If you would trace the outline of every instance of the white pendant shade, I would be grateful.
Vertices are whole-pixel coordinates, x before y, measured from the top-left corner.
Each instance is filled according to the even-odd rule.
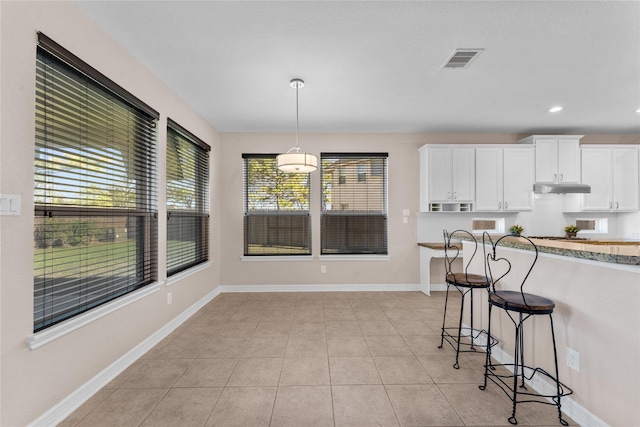
[[[317,156],[305,152],[297,151],[278,155],[276,159],[277,161],[277,166],[281,171],[291,173],[308,173],[317,170],[318,166],[318,161]]]
[[[308,173],[317,170],[318,166],[318,161],[317,156],[303,151],[299,146],[299,123],[298,100],[298,90],[305,85],[301,79],[293,79],[290,83],[291,87],[296,89],[296,146],[290,149],[287,153],[281,154],[276,157],[277,165],[278,169],[284,172],[291,173]]]

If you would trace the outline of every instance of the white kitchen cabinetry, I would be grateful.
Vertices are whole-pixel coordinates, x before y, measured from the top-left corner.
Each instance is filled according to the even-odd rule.
[[[580,183],[580,150],[579,143],[583,135],[550,135],[546,136],[534,135],[518,141],[518,143],[531,144],[535,145],[535,181],[545,183]]]
[[[640,197],[639,182],[639,147],[634,145],[624,146],[603,146],[590,145],[582,147],[582,183],[591,185],[591,192],[582,196],[582,211],[617,211],[621,212],[638,211],[640,207],[639,202]]]
[[[420,208],[422,212],[445,211],[470,211],[473,205],[475,185],[474,181],[475,175],[475,148],[467,146],[433,145],[426,145],[420,148],[420,186],[421,190]]]
[[[533,187],[535,171],[535,157],[533,147],[514,146],[510,145],[506,147],[476,147],[476,190],[475,211],[527,211],[533,209]]]

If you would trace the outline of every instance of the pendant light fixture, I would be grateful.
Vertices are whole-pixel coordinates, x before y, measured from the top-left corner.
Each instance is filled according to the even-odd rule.
[[[281,154],[276,157],[277,166],[281,171],[289,173],[308,173],[317,170],[318,166],[318,161],[317,156],[303,151],[299,146],[299,118],[298,95],[298,90],[304,86],[304,81],[300,79],[292,79],[290,82],[290,86],[296,89],[296,146],[291,148],[287,153]]]

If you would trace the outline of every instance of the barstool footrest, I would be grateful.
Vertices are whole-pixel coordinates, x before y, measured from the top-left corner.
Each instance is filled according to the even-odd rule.
[[[460,330],[460,347],[459,352],[476,352],[480,351],[485,352],[487,344],[487,339],[490,338],[490,348],[496,345],[500,342],[495,338],[489,336],[486,330],[471,329],[470,327],[462,327]],[[441,336],[451,347],[455,352],[458,348],[458,327],[446,327],[442,329]]]
[[[546,394],[542,394],[535,392],[521,390],[527,390],[526,385],[523,387],[521,381],[522,373],[517,374],[519,384],[515,391],[516,399],[516,403],[525,403],[530,402],[547,404],[557,406],[558,404],[557,399],[573,394],[573,390],[550,374],[541,368],[534,368],[527,366],[522,366],[518,365],[517,368],[524,368],[525,372],[524,379],[530,381],[538,374],[542,375],[548,378],[554,385],[557,384],[560,393]],[[512,400],[514,393],[513,385],[506,382],[507,378],[513,384],[514,375],[513,370],[516,364],[500,364],[490,363],[486,372],[486,377],[501,388],[504,393]],[[551,402],[547,401],[527,399],[525,400],[517,400],[518,395],[549,399],[553,400]],[[508,374],[499,374],[495,369],[500,367],[504,367],[512,372]]]

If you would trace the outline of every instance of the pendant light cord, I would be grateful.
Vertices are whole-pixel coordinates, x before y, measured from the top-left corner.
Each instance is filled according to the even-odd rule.
[[[299,83],[296,83],[296,134],[296,148],[298,152],[299,150],[299,103],[298,99]]]

